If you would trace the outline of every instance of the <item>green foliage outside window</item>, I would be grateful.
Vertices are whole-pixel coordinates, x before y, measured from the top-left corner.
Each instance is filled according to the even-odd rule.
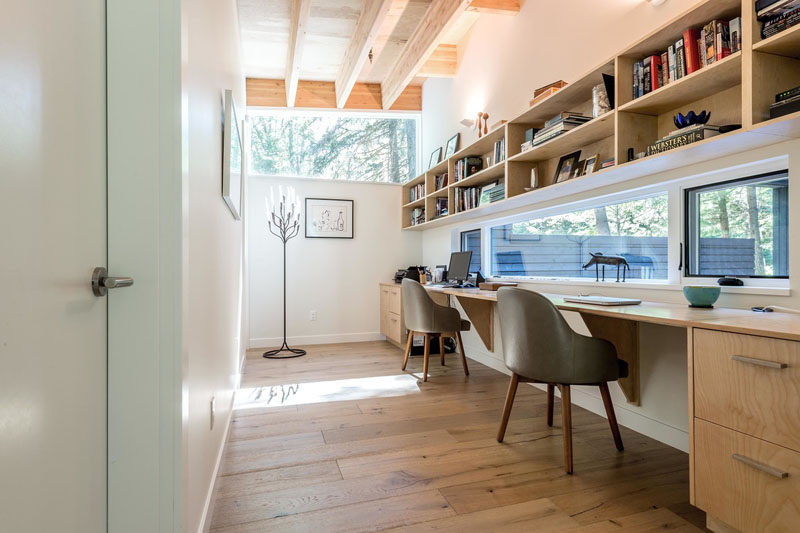
[[[404,182],[417,175],[417,141],[418,119],[410,116],[386,117],[347,116],[340,113],[323,113],[317,114],[277,112],[270,114],[254,114],[251,127],[250,169],[252,173],[271,175],[317,177],[375,182]]]

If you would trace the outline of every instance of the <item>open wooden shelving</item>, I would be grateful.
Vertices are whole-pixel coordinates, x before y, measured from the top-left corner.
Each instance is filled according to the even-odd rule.
[[[800,85],[800,24],[767,39],[760,39],[760,24],[756,21],[752,0],[706,0],[669,21],[615,56],[471,144],[403,186],[403,228],[422,230],[538,204],[604,186],[659,173],[800,137],[800,112],[769,120],[769,107],[776,93]],[[634,62],[654,53],[661,53],[689,27],[699,27],[714,19],[729,20],[737,15],[742,17],[742,50],[639,98],[633,99],[631,82]],[[741,124],[743,128],[661,153],[627,162],[628,147],[639,153],[655,141],[675,129],[672,118],[676,112],[711,110],[713,125]],[[546,120],[564,111],[592,114],[592,88],[603,83],[602,74],[615,75],[615,109],[536,147],[520,153],[526,130],[532,127],[541,128]],[[447,197],[452,209],[455,187],[482,185],[496,180],[505,184],[505,199],[464,211],[432,219],[436,198]],[[582,158],[597,154],[600,160],[615,158],[618,165],[555,184],[553,178],[560,157],[580,149]],[[494,142],[504,138],[506,142],[505,160],[454,184],[452,178],[455,161],[469,155],[484,157],[493,152]],[[427,220],[411,227],[408,188],[423,181],[427,184],[425,200]],[[449,172],[450,184],[442,190],[433,192],[433,175]],[[537,170],[537,188],[529,191],[532,168]]]

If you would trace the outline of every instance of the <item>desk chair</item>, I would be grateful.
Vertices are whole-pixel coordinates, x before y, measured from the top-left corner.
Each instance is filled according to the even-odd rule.
[[[406,326],[409,331],[408,340],[402,366],[402,371],[406,369],[413,340],[414,333],[424,335],[424,344],[423,381],[427,381],[429,363],[430,341],[431,334],[438,334],[441,359],[441,364],[445,365],[444,336],[455,337],[458,343],[465,375],[469,375],[468,367],[460,332],[469,330],[471,325],[469,321],[461,319],[460,315],[457,309],[436,304],[419,282],[405,278],[402,282],[401,288],[403,309]]]
[[[616,350],[613,344],[605,340],[578,334],[568,324],[557,308],[545,297],[535,292],[503,286],[498,292],[498,308],[505,363],[512,373],[501,423],[497,437],[498,443],[503,441],[518,383],[523,382],[547,383],[547,424],[552,427],[553,419],[554,387],[558,386],[561,392],[563,437],[564,441],[564,468],[569,475],[573,472],[570,385],[595,385],[599,387],[616,447],[620,451],[624,450],[607,383],[627,376],[627,363],[617,358]]]

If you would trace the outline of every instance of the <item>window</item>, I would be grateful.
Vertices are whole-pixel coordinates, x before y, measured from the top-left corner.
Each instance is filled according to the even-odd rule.
[[[788,277],[788,172],[783,171],[699,187],[686,190],[685,258],[686,276],[693,276]]]
[[[599,205],[567,213],[537,218],[491,227],[491,268],[493,276],[535,276],[569,278],[595,278],[595,267],[589,264],[593,254],[613,255],[623,257],[631,268],[625,273],[627,279],[667,279],[668,251],[668,193],[661,194],[607,205]],[[606,279],[615,279],[616,267],[606,266]]]
[[[461,251],[472,251],[472,254],[469,268],[469,272],[478,272],[481,268],[481,229],[476,229],[474,230],[461,232]]]
[[[419,116],[410,114],[377,114],[289,110],[251,111],[249,172],[257,174],[310,177],[378,182],[403,182],[417,175]]]

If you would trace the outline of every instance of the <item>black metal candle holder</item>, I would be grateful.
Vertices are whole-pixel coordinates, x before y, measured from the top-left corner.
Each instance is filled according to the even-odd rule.
[[[282,195],[277,212],[273,204],[268,223],[269,232],[279,238],[283,245],[283,342],[280,348],[267,351],[263,353],[263,358],[282,359],[294,358],[306,355],[306,350],[292,348],[287,344],[286,325],[286,246],[288,241],[299,234],[299,215],[294,204],[292,210],[287,212],[286,196]]]

